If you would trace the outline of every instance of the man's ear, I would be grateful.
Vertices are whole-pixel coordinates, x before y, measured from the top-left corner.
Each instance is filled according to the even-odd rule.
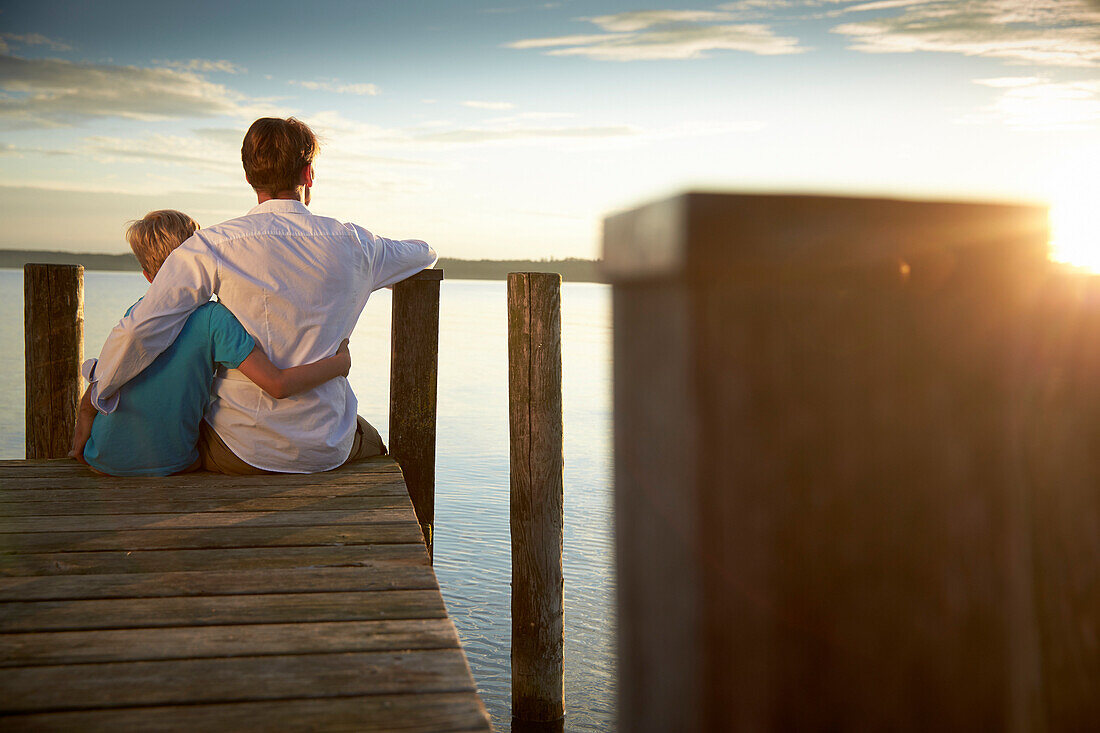
[[[153,283],[154,276],[149,274],[147,270],[142,269],[143,274],[149,283]]]
[[[313,187],[314,175],[314,170],[312,164],[307,164],[302,170],[300,174],[299,185],[309,187]]]

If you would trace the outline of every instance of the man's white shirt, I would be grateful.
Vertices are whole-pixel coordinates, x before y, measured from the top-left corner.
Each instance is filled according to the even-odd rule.
[[[419,240],[391,240],[376,236],[361,227],[314,215],[296,200],[269,200],[253,208],[244,216],[198,231],[168,257],[143,299],[112,330],[98,359],[87,360],[82,371],[91,384],[92,403],[102,412],[112,412],[118,404],[118,388],[142,371],[175,340],[192,311],[216,294],[255,339],[275,365],[284,368],[309,363],[330,355],[351,333],[372,291],[400,281],[437,262],[434,250]],[[334,379],[299,395],[275,400],[237,371],[220,369],[214,381],[214,397],[205,418],[234,454],[249,464],[265,470],[296,473],[323,471],[341,465],[351,452],[358,403],[345,377]]]

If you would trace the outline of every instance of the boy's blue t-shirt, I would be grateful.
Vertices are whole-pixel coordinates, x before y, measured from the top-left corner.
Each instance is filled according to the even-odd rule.
[[[96,415],[84,454],[89,465],[108,474],[124,476],[164,476],[183,470],[199,458],[197,447],[200,424],[209,401],[216,365],[237,368],[253,349],[254,341],[228,309],[217,302],[209,302],[193,312],[173,344],[148,367],[119,390],[119,403],[114,413]]]

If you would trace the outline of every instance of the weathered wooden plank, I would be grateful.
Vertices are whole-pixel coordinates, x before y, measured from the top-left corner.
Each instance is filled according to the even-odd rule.
[[[73,553],[50,553],[0,556],[0,576],[170,572],[193,570],[233,570],[327,566],[356,566],[367,567],[383,562],[427,563],[426,551],[422,543],[344,547],[271,548],[93,552]]]
[[[0,603],[0,632],[134,628],[143,627],[284,623],[299,621],[341,621],[413,618],[441,618],[447,616],[441,597],[435,590],[321,593],[169,597],[157,598],[14,602]]]
[[[67,458],[43,460],[0,459],[0,476],[5,480],[10,477],[57,477],[63,479],[67,477],[96,480],[101,482],[132,481],[171,485],[207,482],[230,485],[265,485],[274,482],[280,485],[317,484],[343,481],[350,477],[400,473],[398,465],[391,456],[380,456],[355,463],[322,473],[242,476],[229,476],[207,472],[196,472],[163,477],[135,478],[102,476],[93,472],[86,466]]]
[[[284,733],[314,733],[318,730],[371,733],[442,733],[464,731],[489,731],[489,720],[479,699],[472,693],[429,694],[332,698],[316,700],[295,700],[78,711],[62,713],[16,715],[3,718],[3,728],[12,731],[81,731],[85,733],[113,733],[130,730],[152,733],[174,733],[180,731],[203,731],[207,733],[224,733],[265,732],[276,728]]]
[[[270,699],[404,693],[471,692],[475,690],[463,653],[458,648],[425,651],[312,654],[44,666],[0,669],[0,710],[8,712],[223,702]]]
[[[113,515],[109,514],[5,517],[0,518],[0,526],[7,532],[42,532],[91,531],[134,529],[206,528],[246,525],[257,527],[273,526],[354,525],[408,520],[411,508],[323,511],[301,510],[250,512],[158,513]]]
[[[441,619],[447,614],[438,590],[412,591],[358,591],[335,593],[273,593],[241,595],[192,595],[181,598],[112,599],[77,601],[10,601],[0,605],[0,632],[77,631],[89,628],[128,628],[160,626],[199,626],[233,624],[270,624],[315,621],[369,621],[383,619]]]
[[[226,512],[269,511],[289,511],[306,509],[315,511],[358,510],[373,508],[403,508],[409,505],[407,497],[384,496],[328,497],[289,497],[270,496],[236,501],[215,498],[199,499],[149,498],[140,504],[125,498],[98,498],[94,500],[46,502],[39,501],[23,502],[0,499],[0,516],[12,517],[21,516],[85,515],[100,514],[120,515],[129,514]]]
[[[4,474],[10,470],[35,470],[44,469],[67,470],[72,471],[80,468],[84,468],[69,458],[60,458],[58,459],[0,459],[0,468],[4,468]]]
[[[410,543],[420,541],[420,531],[408,523],[391,522],[374,524],[301,527],[260,527],[238,526],[202,529],[168,529],[83,532],[39,532],[0,535],[0,553],[21,554],[29,553],[95,551],[123,548],[128,550],[230,548],[285,546],[346,545]]]
[[[71,446],[71,438],[76,419],[82,381],[79,370],[83,357],[84,305],[84,268],[79,265],[55,264],[25,264],[24,269],[24,312],[26,403],[26,458],[60,458],[66,456]]]
[[[412,565],[393,563],[380,563],[372,567],[286,568],[276,570],[208,571],[38,576],[34,577],[0,577],[0,601],[69,600],[100,598],[131,598],[200,595],[241,595],[255,593],[293,593],[326,591],[421,590],[439,588],[433,572],[425,565]]]
[[[190,500],[215,498],[228,501],[269,497],[303,497],[408,496],[400,477],[386,477],[386,481],[376,480],[351,481],[316,485],[285,486],[281,484],[258,486],[222,486],[209,482],[194,485],[164,486],[157,484],[112,485],[89,482],[83,485],[70,481],[61,486],[52,479],[24,478],[0,484],[0,501],[65,501],[100,498],[107,499],[121,499],[140,502],[150,497],[159,499],[173,497]]]
[[[74,461],[66,465],[48,465],[44,462],[25,462],[32,465],[14,465],[0,466],[0,486],[17,488],[27,481],[36,481],[31,486],[48,487],[52,484],[57,487],[142,488],[167,488],[178,489],[192,487],[235,488],[266,488],[272,490],[280,490],[304,487],[314,487],[403,483],[399,466],[389,457],[365,460],[354,468],[349,467],[317,474],[239,475],[226,475],[201,471],[160,477],[116,477],[99,474]]]
[[[10,667],[120,661],[136,661],[283,654],[458,648],[458,639],[450,619],[441,617],[411,619],[210,626],[14,633],[0,634],[0,666]]]

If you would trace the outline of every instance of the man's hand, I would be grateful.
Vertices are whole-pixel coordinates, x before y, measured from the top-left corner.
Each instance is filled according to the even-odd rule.
[[[349,374],[351,366],[351,357],[349,347],[349,339],[344,339],[333,356],[337,359],[341,370],[341,376],[345,377]]]
[[[81,463],[88,465],[83,455],[85,446],[90,437],[92,425],[97,412],[91,402],[90,387],[85,392],[79,406],[71,450],[68,455]]]

